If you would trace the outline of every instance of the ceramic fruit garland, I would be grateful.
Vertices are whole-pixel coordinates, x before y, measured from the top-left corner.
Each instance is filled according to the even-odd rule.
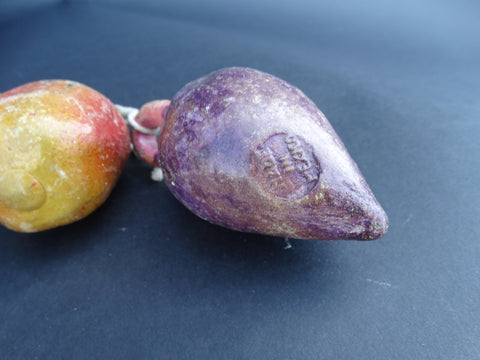
[[[388,228],[388,219],[341,141],[322,112],[299,89],[276,77],[253,69],[236,67],[223,69],[209,74],[184,86],[171,101],[161,100],[145,104],[133,120],[132,141],[138,155],[147,162],[162,169],[166,185],[178,200],[198,216],[212,223],[236,230],[286,237],[309,239],[375,239],[384,235]],[[21,86],[0,95],[0,222],[14,231],[35,232],[70,223],[86,216],[98,207],[107,198],[120,174],[130,150],[130,139],[127,126],[113,104],[95,90],[71,81],[41,81]]]

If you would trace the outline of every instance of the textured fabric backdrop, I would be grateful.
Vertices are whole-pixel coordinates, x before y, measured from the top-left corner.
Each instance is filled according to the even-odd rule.
[[[132,156],[113,194],[99,210],[78,223],[38,234],[19,234],[0,228],[0,359],[402,359],[480,359],[480,190],[480,38],[479,5],[473,1],[305,1],[245,1],[234,3],[219,1],[8,1],[0,4],[0,92],[33,80],[56,78],[74,79],[98,90],[117,103],[138,107],[151,99],[171,98],[184,84],[215,69],[234,65],[254,67],[278,76],[301,88],[324,112],[344,142],[391,220],[389,234],[374,242],[324,242],[292,240],[293,249],[285,250],[283,239],[234,232],[203,222],[178,203],[163,185],[149,181],[149,169]]]

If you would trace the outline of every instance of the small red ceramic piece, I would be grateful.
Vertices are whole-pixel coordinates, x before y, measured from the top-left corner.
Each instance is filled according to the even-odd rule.
[[[158,151],[158,146],[157,144],[155,130],[160,128],[163,126],[165,115],[170,104],[170,100],[154,100],[143,105],[135,118],[135,122],[142,127],[147,129],[154,130],[150,133],[146,133],[136,129],[133,125],[131,128],[131,136],[135,151],[140,158],[152,166],[157,167],[158,165],[156,159]]]

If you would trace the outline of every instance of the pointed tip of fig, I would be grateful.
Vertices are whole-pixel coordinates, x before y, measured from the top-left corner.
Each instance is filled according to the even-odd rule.
[[[366,228],[366,230],[362,236],[362,239],[369,240],[373,240],[378,239],[384,236],[388,232],[389,222],[388,217],[382,208],[380,208],[376,216],[370,219],[370,226]]]
[[[363,231],[358,232],[360,233],[355,234],[354,239],[363,240],[373,240],[378,239],[382,237],[387,233],[389,225],[389,221],[387,215],[381,206],[378,203],[375,207],[366,213],[364,219],[360,222],[362,222]]]

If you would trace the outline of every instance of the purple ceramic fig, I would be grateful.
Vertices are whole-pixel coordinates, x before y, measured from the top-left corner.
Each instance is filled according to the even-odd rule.
[[[387,216],[375,198],[354,162],[324,115],[299,89],[276,77],[250,68],[227,68],[212,73],[188,84],[175,95],[167,112],[165,126],[158,140],[160,165],[164,172],[166,184],[174,195],[195,214],[208,221],[235,230],[287,237],[309,239],[375,239],[384,235],[388,227]]]

